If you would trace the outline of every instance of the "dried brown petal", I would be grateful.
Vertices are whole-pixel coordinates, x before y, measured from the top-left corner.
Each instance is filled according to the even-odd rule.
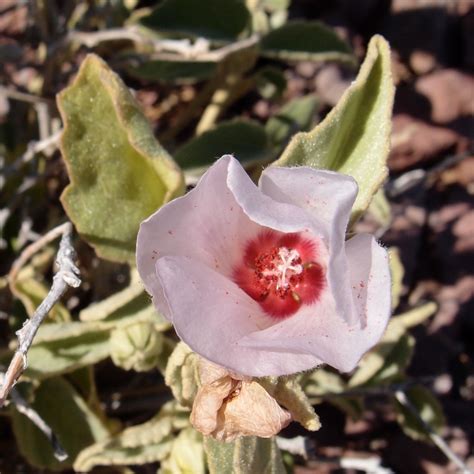
[[[215,438],[221,441],[231,441],[240,436],[256,436],[266,438],[274,436],[290,423],[291,419],[290,413],[280,407],[274,398],[271,397],[261,385],[256,382],[245,382],[245,380],[231,398],[226,400],[218,413],[217,423],[217,427],[213,434]]]
[[[199,369],[202,386],[199,389],[194,402],[191,417],[191,422],[196,429],[207,436],[211,436],[222,441],[231,441],[240,436],[249,436],[270,437],[276,434],[289,424],[291,416],[287,411],[281,408],[273,397],[259,384],[248,377],[243,377],[232,373],[221,367],[204,360],[200,360]]]

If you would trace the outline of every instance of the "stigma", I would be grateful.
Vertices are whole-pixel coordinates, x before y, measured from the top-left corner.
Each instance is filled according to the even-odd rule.
[[[325,285],[325,277],[322,265],[317,262],[317,247],[315,243],[302,235],[297,233],[287,234],[270,230],[265,230],[247,243],[244,252],[241,263],[234,268],[234,280],[246,293],[260,304],[265,313],[274,318],[282,318],[290,316],[297,312],[302,305],[310,304],[316,301]]]

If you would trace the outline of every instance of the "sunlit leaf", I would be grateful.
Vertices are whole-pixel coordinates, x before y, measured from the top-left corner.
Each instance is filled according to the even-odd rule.
[[[389,249],[389,255],[390,269],[392,281],[392,310],[396,309],[399,304],[403,289],[404,268],[400,258],[400,254],[398,249],[394,247]],[[375,199],[371,204],[375,201]]]
[[[317,431],[321,426],[319,419],[306,394],[301,387],[298,377],[292,376],[286,377],[271,377],[260,379],[259,382],[273,398],[275,398],[279,404],[287,409],[291,413],[293,420],[298,422],[306,429],[312,431]]]
[[[291,141],[281,157],[274,164],[280,166],[290,166],[305,165],[317,168],[333,170],[353,176],[359,185],[359,192],[352,212],[352,223],[356,220],[367,207],[387,175],[386,161],[389,150],[391,119],[394,89],[391,73],[390,52],[388,44],[381,36],[374,36],[370,42],[365,60],[354,83],[349,88],[326,118],[310,132],[297,134]]]
[[[174,396],[181,405],[191,408],[197,391],[199,381],[198,370],[198,357],[184,342],[179,342],[170,357],[166,366],[165,379],[166,384],[171,388]]]
[[[207,456],[208,467],[210,474],[253,474],[257,473],[266,474],[285,474],[286,472],[281,458],[281,454],[277,446],[274,438],[268,439],[253,437],[242,437],[230,443],[220,442],[208,437],[206,437],[204,444]]]
[[[437,304],[433,302],[429,302],[398,315],[394,318],[400,323],[407,328],[415,326],[422,323],[436,312],[438,308]]]
[[[158,474],[202,474],[206,473],[203,443],[202,435],[192,428],[187,428],[181,431],[173,442],[170,454],[170,456],[161,463],[161,468]]]
[[[151,128],[128,89],[98,56],[88,55],[82,64],[73,84],[59,94],[58,104],[65,127],[62,138],[61,149],[71,182],[61,196],[63,206],[82,237],[94,247],[99,255],[110,260],[134,263],[136,236],[140,222],[167,201],[183,192],[182,177],[177,167],[170,157],[154,138]]]
[[[74,464],[74,470],[81,472],[88,472],[96,466],[124,466],[137,464],[139,465],[163,460],[171,453],[174,436],[174,432],[189,426],[188,418],[190,412],[177,406],[176,401],[165,404],[157,415],[147,422],[127,428],[118,434],[86,448],[79,454]]]

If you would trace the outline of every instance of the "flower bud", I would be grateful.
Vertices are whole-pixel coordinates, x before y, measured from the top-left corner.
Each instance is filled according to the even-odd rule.
[[[112,333],[110,341],[111,347],[111,357],[115,365],[126,370],[147,371],[155,367],[163,346],[163,339],[161,333],[155,330],[154,325],[149,322],[139,322],[115,329]]]

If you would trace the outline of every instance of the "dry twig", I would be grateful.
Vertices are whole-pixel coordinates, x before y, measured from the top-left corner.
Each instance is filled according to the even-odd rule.
[[[33,409],[15,388],[10,391],[12,401],[15,405],[16,409],[25,416],[46,436],[52,447],[55,458],[60,461],[64,461],[68,456],[55,434],[52,430],[36,411]]]
[[[412,403],[406,395],[406,394],[403,390],[399,390],[394,393],[394,395],[398,402],[406,408],[418,421],[422,426],[434,444],[444,453],[446,457],[456,465],[462,474],[474,474],[465,464],[451,449],[448,445],[432,428],[429,424],[424,421],[418,412],[418,410]]]
[[[14,264],[8,276],[10,286],[13,287],[14,282],[21,267],[35,252],[60,235],[62,236],[56,260],[58,270],[54,277],[52,286],[47,296],[38,307],[32,317],[16,332],[18,339],[18,346],[6,373],[0,391],[0,406],[2,406],[12,388],[27,366],[27,353],[41,324],[53,306],[65,292],[68,286],[75,287],[80,286],[79,270],[74,263],[75,253],[71,243],[72,224],[68,222],[53,229],[40,239],[26,248]]]

